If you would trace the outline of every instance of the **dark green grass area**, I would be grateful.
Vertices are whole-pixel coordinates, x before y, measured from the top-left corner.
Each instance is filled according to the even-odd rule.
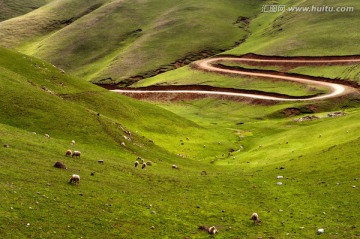
[[[12,1],[6,0],[4,0],[0,2],[0,22],[15,17],[25,14],[32,11],[45,5],[52,0],[29,0],[25,1],[19,0],[10,0]]]

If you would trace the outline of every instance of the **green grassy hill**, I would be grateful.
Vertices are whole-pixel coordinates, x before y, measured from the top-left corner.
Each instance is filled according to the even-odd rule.
[[[0,201],[0,236],[6,238],[214,238],[197,227],[214,225],[220,231],[216,238],[356,238],[360,236],[358,208],[360,200],[359,192],[360,152],[360,101],[356,95],[337,99],[304,103],[257,104],[209,98],[171,102],[146,103],[113,93],[64,73],[49,63],[0,47]],[[16,46],[22,51],[36,55],[57,49],[49,47],[51,38],[55,46],[69,39],[77,51],[73,55],[64,50],[49,54],[62,59],[63,67],[73,60],[76,67],[69,69],[74,74],[100,76],[104,69],[111,71],[107,63],[116,64],[110,60],[135,49],[148,49],[137,41],[144,36],[149,48],[180,55],[188,51],[174,45],[182,36],[171,41],[168,49],[156,47],[159,42],[150,40],[159,34],[164,37],[173,26],[167,14],[178,16],[176,24],[187,16],[184,12],[203,11],[197,8],[182,9],[186,6],[198,6],[198,2],[182,1],[170,11],[168,3],[153,1],[142,1],[144,9],[133,6],[127,1],[93,1],[91,7],[86,1],[54,1],[28,14],[0,23],[1,43]],[[311,55],[358,54],[357,44],[342,44],[342,49],[330,52],[331,47],[322,34],[309,34],[312,26],[315,31],[323,29],[316,23],[319,18],[326,18],[328,36],[331,24],[330,15],[312,15],[308,18],[301,15],[287,15],[290,19],[270,42],[273,21],[279,14],[264,13],[250,23],[251,34],[245,44],[230,51],[237,54],[253,51],[264,54]],[[126,38],[124,45],[116,45],[116,36],[109,38],[109,56],[105,46],[84,35],[84,40],[73,43],[71,35],[87,23],[100,30],[106,27],[106,21],[127,21],[110,14],[97,24],[91,14],[128,11],[131,16],[143,13],[148,6],[158,7],[158,14],[152,11],[145,27],[130,23],[125,27],[141,30]],[[300,95],[309,94],[308,90],[295,85],[252,82],[250,78],[228,83],[225,77],[194,71],[188,66],[138,83],[143,84],[201,82],[211,81],[213,85],[244,87],[243,83],[250,89],[260,84],[263,90],[277,90]],[[351,66],[290,69],[297,72],[358,80],[359,67]],[[303,39],[295,38],[304,43],[309,44],[310,48],[292,48],[294,29],[289,25],[302,26],[302,21],[313,21]],[[217,3],[203,5],[213,10],[219,5],[235,17],[240,14],[233,6]],[[138,156],[154,163],[145,170],[134,169],[134,162]],[[68,148],[82,151],[81,159],[65,157],[65,152]],[[70,185],[68,181],[73,172],[81,176],[80,185]],[[351,27],[352,15],[337,15],[346,27]],[[346,33],[341,29],[338,35],[333,35],[339,44],[346,43]],[[263,222],[255,226],[249,218],[256,211]],[[315,120],[300,122],[294,120],[307,115],[320,117]],[[56,161],[64,162],[68,169],[62,170],[52,167]],[[189,44],[185,35],[186,49],[203,50],[197,45]],[[234,39],[246,33],[235,25]],[[252,17],[263,2],[258,1],[250,10]],[[327,117],[333,111],[343,111],[345,115],[337,117]],[[234,40],[229,36],[229,43],[211,41],[208,45],[229,44]],[[325,228],[325,235],[315,235],[318,228]],[[94,46],[91,56],[85,54],[89,46]],[[358,39],[355,30],[348,34],[353,39]],[[114,53],[112,43],[122,51]],[[89,65],[99,55],[101,61]],[[296,4],[301,2],[293,0],[282,3]],[[32,21],[39,24],[28,24],[28,32],[24,26]],[[283,50],[272,48],[279,45],[284,46]],[[211,30],[218,31],[217,26],[210,26]],[[76,140],[75,146],[70,145],[71,140]],[[154,67],[155,62],[143,67]],[[180,169],[172,169],[174,163]],[[358,3],[349,0],[349,5]],[[83,43],[86,48],[77,47]],[[205,29],[201,34],[209,34]]]
[[[160,108],[116,94],[86,82],[65,75],[58,69],[49,64],[36,59],[1,48],[2,59],[0,59],[1,67],[2,104],[3,108],[0,115],[1,122],[12,126],[21,128],[30,132],[41,130],[42,134],[47,133],[59,138],[76,137],[88,140],[105,144],[110,142],[117,143],[128,129],[135,135],[144,136],[151,140],[155,141],[155,144],[162,142],[170,148],[173,140],[191,134],[205,141],[199,143],[198,147],[208,141],[206,130],[195,124]],[[111,124],[117,126],[115,132],[111,131]],[[121,136],[118,131],[123,131]]]
[[[150,211],[146,209],[147,203],[157,204],[156,209],[169,210],[173,207],[178,208],[181,204],[167,206],[189,182],[187,178],[189,173],[196,177],[203,170],[213,170],[206,164],[191,165],[197,159],[206,159],[220,150],[225,151],[229,147],[233,147],[237,137],[230,132],[225,134],[219,130],[210,132],[205,128],[161,108],[113,93],[91,84],[65,75],[58,69],[42,61],[1,48],[0,68],[1,100],[0,126],[1,158],[1,189],[2,211],[0,231],[3,238],[16,237],[57,237],[53,232],[58,232],[59,237],[74,235],[101,237],[108,227],[115,227],[107,235],[128,235],[128,230],[132,231],[149,223]],[[125,215],[101,216],[105,204],[123,208]],[[134,169],[133,164],[138,156],[155,163],[146,170]],[[83,182],[78,188],[67,184],[71,173],[80,173]],[[82,151],[81,159],[65,158],[65,152],[68,148]],[[56,161],[62,161],[68,166],[69,170],[58,170],[52,167]],[[166,203],[162,204],[157,197],[164,192],[170,192],[177,186],[181,187],[164,197]],[[76,222],[84,226],[94,223],[95,228],[81,229],[72,225]],[[234,141],[218,145],[219,140],[225,141],[230,138]],[[180,166],[180,171],[170,168],[174,163]],[[181,141],[185,141],[188,136],[187,145],[182,148]],[[202,145],[210,146],[204,154]],[[75,146],[69,145],[73,138],[76,142]],[[103,167],[97,160],[105,160]],[[137,220],[140,224],[132,224],[133,220]],[[94,177],[90,176],[91,171],[96,173]],[[170,213],[167,217],[177,218]],[[163,223],[158,221],[153,225],[159,225]],[[81,196],[88,193],[85,200]],[[113,220],[115,225],[107,224]],[[81,221],[74,219],[82,216]],[[179,185],[180,178],[185,179]],[[75,194],[80,200],[74,200]],[[126,231],[120,231],[125,225]],[[33,193],[38,198],[34,201]],[[97,235],[93,230],[100,230]],[[49,133],[50,138],[43,137]],[[99,187],[103,190],[96,192]]]
[[[197,229],[201,225],[209,226],[214,225],[219,229],[219,238],[287,237],[298,238],[313,237],[319,227],[325,228],[328,238],[356,238],[360,233],[357,227],[359,201],[358,186],[359,159],[359,106],[355,107],[357,101],[347,99],[317,105],[318,116],[326,116],[326,110],[344,109],[348,115],[336,118],[326,118],[297,124],[292,118],[284,118],[283,111],[290,107],[297,107],[305,112],[314,109],[315,105],[291,104],[279,104],[271,106],[252,105],[221,100],[208,99],[172,104],[159,104],[166,110],[112,93],[80,80],[65,75],[58,69],[42,61],[1,48],[1,86],[0,143],[9,147],[0,147],[1,208],[0,231],[4,238],[27,238],[31,237],[62,238],[66,237],[149,238],[208,238],[207,233]],[[145,170],[135,169],[133,164],[138,155],[154,163]],[[64,154],[67,148],[79,150],[83,153],[80,159],[66,158]],[[259,213],[263,223],[255,227],[248,218],[254,210]],[[67,184],[72,173],[78,173],[82,178],[79,186]],[[52,167],[56,161],[63,161],[69,169],[62,170]],[[72,139],[76,140],[75,146],[69,146]],[[178,165],[179,169],[172,169],[172,164]],[[104,164],[99,164],[97,160],[104,160]],[[276,179],[280,174],[284,179]],[[43,137],[47,133],[51,138]],[[278,186],[280,180],[284,185]]]
[[[327,1],[307,0],[309,1],[291,0],[280,0],[278,4],[283,4],[287,7],[285,12],[279,12],[275,13],[267,12],[261,14],[255,19],[251,23],[249,30],[252,34],[247,39],[244,43],[228,52],[230,54],[242,54],[250,52],[268,55],[284,55],[288,56],[293,55],[319,56],[328,55],[360,55],[360,49],[356,42],[360,40],[360,35],[357,26],[360,22],[359,15],[360,7],[360,3],[354,0],[338,1],[331,0]],[[299,12],[289,11],[288,7],[319,7],[326,6],[333,7],[334,11],[338,7],[352,7],[355,9],[350,12]]]
[[[248,53],[254,53],[262,55],[305,56],[360,55],[360,48],[356,42],[360,41],[360,34],[357,28],[360,5],[358,1],[348,0],[340,3],[335,1],[314,1],[283,0],[275,2],[264,2],[265,7],[274,4],[284,5],[286,10],[282,12],[265,12],[261,13],[261,9],[257,9],[259,14],[250,22],[246,39],[243,43],[223,54],[242,55]],[[309,95],[324,92],[324,89],[309,88],[302,85],[289,82],[279,82],[246,77],[226,77],[198,71],[188,66],[139,81],[133,85],[135,87],[172,84],[176,85],[189,84],[199,84],[253,90],[260,90],[299,96],[300,95]],[[360,72],[359,63],[347,66],[297,67],[293,69],[273,69],[275,70],[324,77],[360,81]],[[287,9],[293,7],[311,7],[318,6],[345,7],[354,7],[354,12],[292,12]],[[241,66],[248,68],[252,66]]]
[[[36,9],[48,3],[53,0],[30,0],[24,1],[20,0],[4,1],[4,0],[0,2],[0,22],[8,19],[23,15]]]
[[[261,1],[237,1],[233,0],[219,1],[194,1],[190,0],[174,1],[149,0],[136,3],[132,1],[120,1],[98,0],[92,2],[68,0],[66,1],[53,1],[48,4],[25,15],[0,23],[0,38],[2,46],[15,47],[24,53],[32,55],[51,62],[57,66],[89,80],[97,81],[110,78],[116,82],[135,76],[145,77],[155,73],[155,70],[162,71],[174,68],[178,59],[183,59],[185,63],[197,58],[216,53],[223,49],[229,49],[234,46],[235,42],[242,40],[246,35],[247,20],[239,21],[237,20],[251,18],[258,13]]]

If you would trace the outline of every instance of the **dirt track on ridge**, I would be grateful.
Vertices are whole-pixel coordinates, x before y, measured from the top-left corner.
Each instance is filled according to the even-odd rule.
[[[193,99],[201,95],[212,96],[217,96],[247,98],[265,101],[303,101],[320,100],[338,97],[358,92],[360,87],[357,83],[353,82],[301,75],[284,73],[274,71],[260,70],[252,70],[241,68],[224,66],[218,63],[223,61],[238,62],[253,65],[258,65],[265,66],[270,65],[288,67],[300,66],[333,65],[343,65],[360,63],[360,56],[328,57],[280,57],[260,56],[252,54],[248,54],[240,57],[232,56],[219,56],[198,61],[193,63],[193,68],[200,70],[221,74],[232,75],[238,75],[290,81],[296,82],[307,85],[327,87],[330,91],[326,94],[304,97],[297,97],[274,93],[269,93],[253,90],[252,91],[227,88],[223,88],[199,85],[185,86],[179,86],[175,85],[169,86],[154,86],[139,88],[126,88],[111,90],[115,92],[128,95],[137,98],[145,98],[152,95],[175,95],[182,96],[191,94]]]

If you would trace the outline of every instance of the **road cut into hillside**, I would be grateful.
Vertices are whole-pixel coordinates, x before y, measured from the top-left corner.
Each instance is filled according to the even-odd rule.
[[[265,92],[254,90],[245,90],[229,88],[224,88],[200,85],[193,85],[189,86],[183,85],[159,86],[153,86],[137,88],[124,88],[111,90],[115,92],[135,97],[141,95],[140,99],[153,95],[171,95],[175,94],[182,95],[194,95],[217,96],[247,98],[258,100],[271,101],[309,101],[329,99],[355,93],[359,93],[359,85],[355,82],[317,77],[266,70],[258,70],[222,65],[221,62],[234,62],[257,66],[279,66],[284,67],[307,66],[318,66],[341,65],[355,64],[360,63],[360,56],[328,57],[290,57],[262,56],[251,54],[240,56],[219,56],[198,61],[191,64],[194,69],[225,75],[239,75],[247,77],[258,77],[264,79],[268,79],[290,81],[313,86],[325,87],[330,90],[325,94],[310,96],[305,96],[297,97],[269,92]]]

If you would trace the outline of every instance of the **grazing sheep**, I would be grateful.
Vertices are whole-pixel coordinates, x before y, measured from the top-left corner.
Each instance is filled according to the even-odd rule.
[[[72,146],[75,145],[75,140],[72,140],[71,143]]]
[[[72,157],[75,157],[73,156],[80,158],[81,152],[79,151],[75,151],[72,153]]]
[[[135,165],[134,165],[136,169],[138,167],[139,163],[138,161],[135,161]]]
[[[68,149],[65,154],[65,156],[70,156],[68,157],[72,156],[73,153],[72,150]]]
[[[218,232],[216,228],[213,226],[211,226],[208,230],[209,234],[216,234]]]
[[[98,163],[103,164],[104,164],[104,160],[98,160]]]
[[[146,169],[146,165],[147,167],[146,163],[143,163],[142,165],[142,169]]]
[[[251,217],[251,218],[249,219],[254,221],[254,224],[262,222],[259,220],[259,218],[258,214],[254,212]]]
[[[152,162],[150,161],[149,161],[145,163],[149,166],[152,166]]]
[[[69,183],[75,183],[79,184],[80,180],[80,176],[76,174],[73,174],[70,179]]]
[[[197,229],[202,230],[208,232],[210,234],[214,234],[218,233],[217,228],[216,230],[215,226],[211,226],[209,229],[207,226],[199,226],[199,228]]]
[[[68,168],[64,165],[64,163],[58,161],[58,163],[57,161],[54,165],[55,168],[66,169]]]
[[[177,165],[173,164],[175,165],[172,165],[173,170],[174,169],[178,169]]]
[[[50,138],[49,134],[45,134],[43,135],[47,138]]]

